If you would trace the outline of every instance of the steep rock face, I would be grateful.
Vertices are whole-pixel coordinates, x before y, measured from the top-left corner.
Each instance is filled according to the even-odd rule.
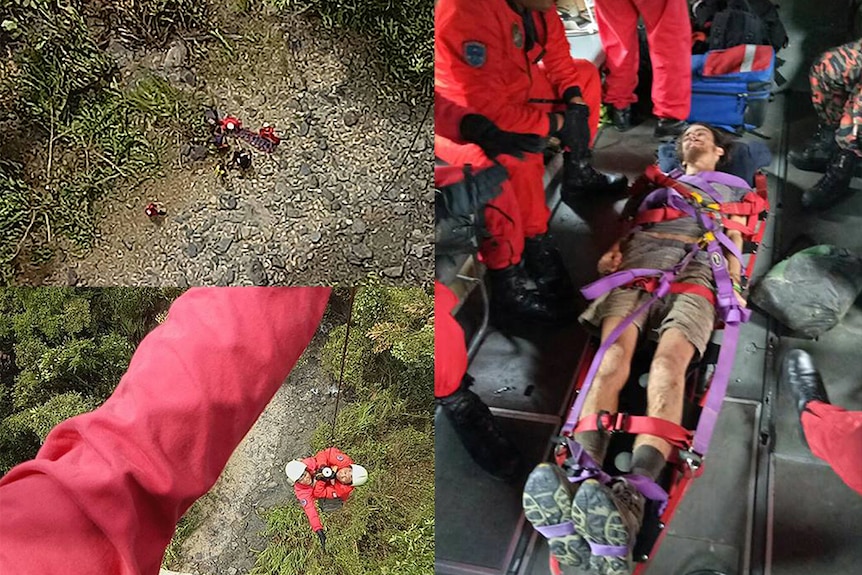
[[[311,434],[319,423],[331,420],[336,398],[317,359],[318,350],[324,339],[319,332],[309,349],[234,453],[214,488],[198,503],[202,519],[198,527],[182,544],[180,562],[171,566],[182,571],[183,575],[230,575],[250,572],[257,557],[252,550],[265,548],[265,542],[259,535],[265,528],[262,512],[274,506],[295,503],[294,491],[287,483],[284,471],[285,463],[293,458],[311,455]]]

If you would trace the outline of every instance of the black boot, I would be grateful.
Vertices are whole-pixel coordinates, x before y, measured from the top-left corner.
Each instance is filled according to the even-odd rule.
[[[573,302],[575,297],[575,290],[568,272],[563,262],[560,254],[553,244],[553,241],[549,235],[543,234],[524,239],[525,245],[523,254],[524,266],[529,276],[535,283],[540,293],[546,298],[562,303]]]
[[[491,314],[494,321],[508,324],[512,322],[518,323],[522,321],[546,323],[550,324],[559,321],[556,311],[535,289],[528,289],[527,285],[528,277],[522,265],[518,264],[498,270],[489,270],[488,275],[490,281],[491,299]]]
[[[604,174],[597,171],[592,166],[589,155],[585,158],[577,160],[568,151],[564,156],[564,176],[561,194],[563,201],[570,204],[577,204],[580,200],[601,198],[608,199],[616,199],[622,196],[627,190],[627,178],[620,174]]]
[[[682,134],[688,126],[687,121],[671,118],[667,118],[659,117],[654,133],[654,137],[661,138],[672,136],[678,136]]]
[[[854,174],[855,168],[859,158],[854,151],[842,149],[833,156],[825,174],[815,185],[812,189],[805,192],[802,197],[802,204],[804,208],[824,209],[829,208],[852,192],[849,186]]]
[[[815,400],[830,403],[820,374],[814,365],[811,356],[806,352],[800,349],[793,349],[786,353],[782,367],[780,385],[781,387],[792,391],[800,417],[808,403]]]
[[[807,143],[802,151],[791,151],[788,155],[790,162],[797,168],[805,171],[826,172],[830,160],[838,150],[838,146],[835,140],[835,134],[836,128],[831,126],[818,126],[817,131]]]
[[[631,129],[632,125],[631,118],[631,107],[629,106],[621,109],[611,105],[608,105],[609,114],[613,125],[616,130],[621,132],[625,132]]]
[[[511,480],[518,476],[522,468],[521,456],[509,439],[502,434],[489,409],[476,394],[468,389],[473,380],[469,375],[465,375],[461,388],[450,396],[437,399],[437,403],[442,407],[462,443],[474,461],[488,473],[500,479]]]

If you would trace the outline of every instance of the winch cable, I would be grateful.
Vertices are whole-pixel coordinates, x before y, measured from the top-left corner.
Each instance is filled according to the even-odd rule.
[[[347,321],[341,360],[337,391],[336,392],[336,403],[332,423],[330,437],[330,457],[331,455],[331,450],[335,445],[337,417],[338,413],[341,394],[341,389],[343,381],[346,361],[346,357],[351,327],[354,304],[357,289],[354,285],[350,290],[348,317]]]

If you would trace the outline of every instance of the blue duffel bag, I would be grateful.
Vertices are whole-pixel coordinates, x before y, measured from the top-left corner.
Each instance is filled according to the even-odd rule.
[[[773,84],[775,61],[774,49],[770,46],[752,45],[739,45],[727,49],[707,51],[704,55],[692,55],[692,86],[690,122],[703,122],[734,131],[752,130],[761,126],[764,122]]]

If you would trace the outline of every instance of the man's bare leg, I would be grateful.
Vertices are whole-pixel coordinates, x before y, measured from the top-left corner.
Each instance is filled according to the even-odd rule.
[[[608,348],[603,357],[588,393],[581,413],[582,417],[604,411],[615,413],[618,406],[619,394],[629,377],[631,362],[638,337],[638,328],[634,325],[629,325],[617,340]],[[595,430],[576,433],[574,438],[598,464],[602,464],[607,450],[609,435],[606,433]],[[608,317],[603,320],[601,339],[604,344],[612,331],[625,319],[620,317]]]
[[[661,335],[650,369],[647,392],[648,398],[647,415],[681,424],[682,417],[686,370],[695,352],[694,346],[690,343],[681,330],[671,327]],[[635,439],[632,466],[635,473],[650,476],[653,480],[657,478],[672,450],[672,446],[665,440],[653,435],[641,434]]]

